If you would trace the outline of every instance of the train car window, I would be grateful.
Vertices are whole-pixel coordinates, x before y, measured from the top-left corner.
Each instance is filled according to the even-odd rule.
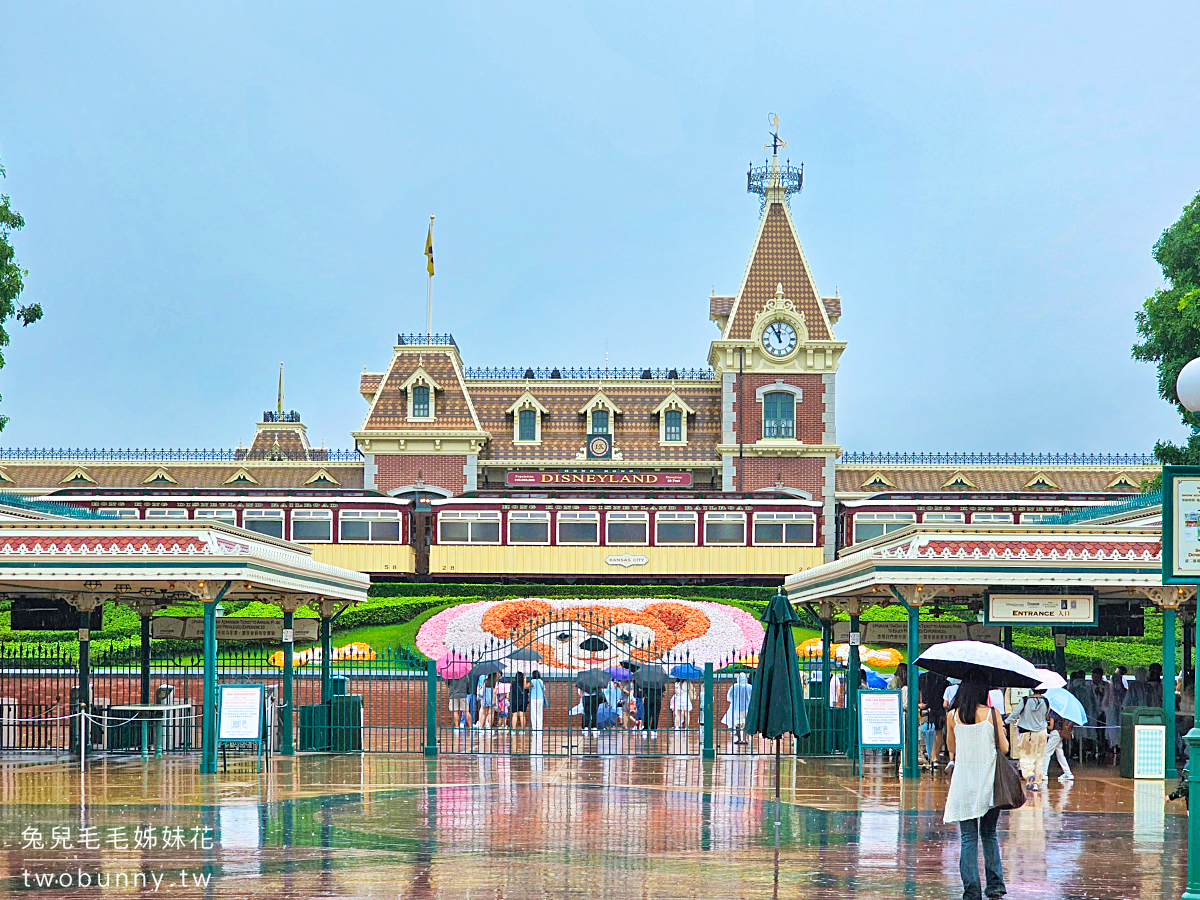
[[[550,517],[548,512],[510,512],[509,517],[509,543],[516,544],[549,544]]]
[[[246,510],[243,514],[243,527],[249,530],[266,535],[283,539],[283,511],[278,509],[266,509],[264,510]]]
[[[696,541],[697,517],[695,513],[679,513],[661,512],[656,514],[656,544],[687,544],[694,545]]]
[[[611,512],[607,514],[606,544],[611,545],[646,545],[648,541],[648,514],[643,512]]]
[[[332,542],[332,515],[331,510],[294,510],[292,514],[292,540],[305,543]]]
[[[808,513],[759,513],[754,515],[754,545],[788,545],[815,546],[815,517]]]
[[[720,544],[741,545],[745,543],[745,515],[740,513],[729,513],[714,512],[705,514],[705,544]]]
[[[376,543],[400,541],[401,534],[399,512],[392,510],[345,510],[340,513],[340,541],[345,542],[369,542]]]
[[[599,543],[599,514],[592,512],[559,512],[558,517],[558,544],[590,544],[594,545]]]

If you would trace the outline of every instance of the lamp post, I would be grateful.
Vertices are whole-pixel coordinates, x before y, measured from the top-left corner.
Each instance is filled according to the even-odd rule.
[[[1183,900],[1200,900],[1200,802],[1195,816],[1191,814],[1189,802],[1188,843],[1188,876],[1187,887],[1182,896]],[[1182,368],[1176,382],[1177,396],[1181,405],[1191,413],[1200,413],[1200,358],[1193,360]],[[1200,729],[1194,726],[1184,738],[1189,757],[1188,771],[1189,797],[1192,791],[1200,799]],[[1167,520],[1168,504],[1174,504],[1174,497],[1168,497],[1164,478],[1163,506],[1165,522]],[[1164,691],[1173,689],[1173,684],[1164,684]],[[1196,618],[1196,628],[1200,628],[1200,614]],[[1168,537],[1164,532],[1164,552]],[[1172,523],[1174,518],[1172,509],[1170,516]],[[1193,435],[1198,432],[1193,424]],[[1200,640],[1196,640],[1196,645],[1200,647]],[[1200,629],[1196,637],[1200,638]],[[1164,640],[1168,639],[1164,631]],[[1170,638],[1173,642],[1173,633]]]

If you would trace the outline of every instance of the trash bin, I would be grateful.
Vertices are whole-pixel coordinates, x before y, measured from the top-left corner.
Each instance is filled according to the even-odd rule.
[[[330,741],[331,749],[336,752],[358,752],[362,751],[363,703],[362,695],[333,696],[330,706]]]
[[[159,686],[155,691],[155,696],[154,703],[162,705],[168,705],[173,704],[173,696],[176,688],[172,685],[164,683]]]
[[[1120,736],[1120,775],[1125,778],[1133,778],[1135,774],[1135,757],[1136,747],[1135,743],[1136,725],[1166,725],[1166,713],[1162,708],[1141,706],[1142,707],[1128,707],[1122,710]]]
[[[329,751],[328,711],[329,707],[324,704],[314,704],[300,707],[299,745],[301,751]]]

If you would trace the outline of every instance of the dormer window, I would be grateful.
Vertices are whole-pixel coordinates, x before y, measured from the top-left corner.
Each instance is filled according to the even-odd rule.
[[[696,414],[694,409],[689,406],[673,389],[668,395],[652,412],[659,416],[660,431],[659,442],[661,446],[685,445],[687,441],[688,416]]]
[[[511,406],[506,410],[507,414],[513,416],[513,438],[514,444],[536,445],[541,443],[541,429],[543,416],[548,415],[548,411],[527,389],[524,394]]]
[[[537,434],[537,411],[533,409],[521,409],[518,414],[518,436],[517,440],[521,442],[535,442]]]
[[[664,442],[671,443],[678,442],[682,442],[682,412],[679,410],[667,410],[664,414]]]
[[[430,387],[423,385],[417,385],[412,388],[412,418],[431,418]]]
[[[622,410],[615,406],[601,390],[595,394],[583,408],[579,410],[580,414],[585,416],[585,425],[588,435],[615,435],[615,417],[622,414]]]
[[[400,388],[407,393],[407,417],[409,421],[428,421],[434,419],[436,414],[436,393],[441,387],[421,365],[416,370],[404,381]]]

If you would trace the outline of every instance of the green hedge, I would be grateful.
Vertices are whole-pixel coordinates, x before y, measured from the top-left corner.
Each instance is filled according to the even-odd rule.
[[[652,598],[752,602],[766,603],[776,592],[775,588],[707,586],[631,585],[483,584],[398,583],[400,582],[374,583],[370,589],[370,597],[416,597],[435,596],[445,598],[461,597],[482,600],[514,599],[527,597],[601,599],[629,598],[633,599]]]

